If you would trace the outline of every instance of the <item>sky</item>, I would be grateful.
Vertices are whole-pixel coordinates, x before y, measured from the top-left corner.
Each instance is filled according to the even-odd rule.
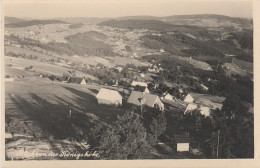
[[[106,18],[126,16],[136,16],[140,15],[161,16],[181,15],[200,14],[217,14],[238,17],[253,18],[253,9],[252,2],[247,0],[205,0],[201,1],[195,0],[191,1],[185,0],[119,0],[37,0],[37,2],[34,0],[3,0],[4,14],[5,16],[9,16],[23,18],[27,17],[32,18],[46,18],[69,17],[95,17]]]

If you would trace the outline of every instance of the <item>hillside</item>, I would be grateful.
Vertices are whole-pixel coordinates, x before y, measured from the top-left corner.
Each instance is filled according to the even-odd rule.
[[[107,26],[119,28],[126,29],[145,29],[159,31],[177,31],[184,30],[182,31],[196,29],[196,27],[187,25],[175,25],[167,23],[162,21],[154,20],[139,20],[130,19],[126,20],[110,20],[102,22],[97,25],[102,26]]]
[[[107,44],[101,41],[106,38],[106,36],[100,33],[91,31],[93,32],[91,32],[79,33],[68,36],[65,38],[68,42],[67,43],[57,42],[53,42],[43,43],[38,40],[29,39],[29,38],[22,39],[17,36],[12,35],[10,36],[6,36],[6,39],[17,43],[20,45],[25,46],[38,47],[45,50],[54,52],[58,54],[64,54],[72,56],[75,55],[88,56],[92,55],[97,56],[113,56],[115,55],[111,47]]]

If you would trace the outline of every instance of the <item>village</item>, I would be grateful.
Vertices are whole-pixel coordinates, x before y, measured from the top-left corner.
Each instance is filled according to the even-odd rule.
[[[29,153],[63,152],[85,154],[89,152],[90,156],[74,157],[72,159],[92,160],[105,159],[212,159],[218,158],[251,157],[252,152],[239,153],[234,147],[242,143],[247,144],[244,151],[252,151],[252,140],[254,107],[253,100],[253,64],[250,56],[251,52],[250,48],[242,48],[237,38],[249,32],[244,33],[251,26],[245,25],[244,30],[238,26],[227,28],[209,27],[205,28],[182,25],[172,25],[161,21],[143,20],[110,20],[102,22],[94,19],[94,23],[72,23],[57,20],[47,21],[23,21],[30,26],[17,25],[10,23],[5,30],[5,130],[6,160],[20,160],[54,159],[49,156],[34,157]],[[55,159],[71,159],[70,157],[57,157]],[[249,135],[239,136],[244,132]],[[23,156],[16,154],[23,152]]]

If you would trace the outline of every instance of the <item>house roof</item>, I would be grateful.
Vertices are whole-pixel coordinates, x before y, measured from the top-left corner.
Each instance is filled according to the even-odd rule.
[[[122,98],[121,94],[117,91],[103,88],[101,88],[99,92],[96,96],[96,98],[98,98],[110,100],[118,99],[122,99]]]
[[[175,142],[178,143],[189,143],[190,139],[188,135],[174,135]]]
[[[194,100],[192,96],[189,94],[187,94],[184,99],[184,101],[189,101]]]
[[[142,103],[146,105],[148,106],[153,107],[156,100],[157,99],[158,99],[160,98],[156,95],[151,94],[147,93],[140,92],[136,91],[132,91],[129,98],[128,97],[127,103],[133,104],[136,105],[141,106],[141,100],[145,101]]]

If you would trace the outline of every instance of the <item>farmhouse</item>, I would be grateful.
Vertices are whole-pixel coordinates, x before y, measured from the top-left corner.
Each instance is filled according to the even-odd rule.
[[[162,111],[164,111],[164,105],[161,101],[159,97],[156,95],[151,94],[142,92],[134,91],[132,91],[130,96],[127,101],[127,103],[132,104],[137,106],[146,105],[149,107],[155,108],[159,108]]]
[[[194,101],[193,97],[189,94],[188,93],[186,97],[185,97],[183,101],[187,103],[192,103]]]
[[[188,135],[174,135],[174,137],[175,143],[177,147],[177,151],[180,152],[190,151],[189,150],[189,142],[190,140]]]
[[[99,92],[96,96],[97,100],[98,100],[98,104],[103,104],[112,105],[121,106],[122,104],[122,98],[121,94],[117,91],[103,88],[101,88]]]
[[[140,85],[138,86],[148,87],[147,83],[143,82],[133,81],[131,85],[131,86],[135,87],[134,86]]]

